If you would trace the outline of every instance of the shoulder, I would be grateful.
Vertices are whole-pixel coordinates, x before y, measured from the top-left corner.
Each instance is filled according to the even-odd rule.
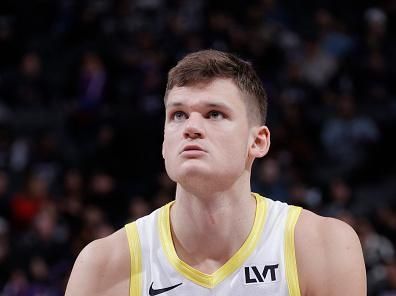
[[[127,294],[129,282],[130,258],[128,244],[126,233],[124,227],[116,232],[107,237],[93,241],[86,246],[79,254],[74,264],[72,272],[70,276],[65,295],[114,295],[116,291],[126,290],[123,294]]]
[[[303,210],[296,225],[295,234],[296,260],[298,268],[300,285],[304,295],[365,295],[366,291],[366,286],[365,269],[361,246],[358,236],[351,226],[337,219],[324,217],[315,214],[309,211]]]
[[[333,218],[320,216],[311,212],[306,210],[302,210],[296,227],[297,236],[316,245],[319,243],[327,250],[331,250],[338,247],[343,244],[360,246],[358,236],[352,227],[343,221]],[[309,243],[306,247],[312,247]]]

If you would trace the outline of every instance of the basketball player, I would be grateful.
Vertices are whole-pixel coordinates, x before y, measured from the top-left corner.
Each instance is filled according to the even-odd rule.
[[[206,50],[187,55],[169,73],[165,96],[166,118],[164,130],[163,153],[167,173],[177,184],[175,201],[128,225],[108,237],[92,242],[81,252],[76,261],[67,288],[66,295],[115,295],[120,296],[187,295],[191,296],[222,295],[322,296],[331,295],[366,296],[365,270],[361,247],[357,236],[351,227],[338,220],[322,217],[300,208],[273,201],[250,191],[250,180],[253,161],[267,154],[270,144],[270,132],[265,125],[267,101],[263,87],[251,65],[230,54],[211,50]]]

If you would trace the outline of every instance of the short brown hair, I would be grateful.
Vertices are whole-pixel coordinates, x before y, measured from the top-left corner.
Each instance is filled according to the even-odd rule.
[[[232,80],[240,90],[242,94],[246,96],[247,107],[249,116],[254,115],[253,118],[261,124],[265,124],[267,109],[267,96],[260,79],[250,63],[243,60],[232,54],[215,50],[203,50],[198,52],[190,53],[178,62],[176,66],[171,69],[168,74],[168,78],[164,100],[166,101],[169,91],[174,87],[188,86],[201,83],[208,83],[217,78],[228,78]]]

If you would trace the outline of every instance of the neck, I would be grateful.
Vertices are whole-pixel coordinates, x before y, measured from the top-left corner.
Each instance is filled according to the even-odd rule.
[[[225,191],[208,193],[205,195],[197,195],[185,190],[181,185],[178,185],[176,193],[176,201],[171,210],[171,226],[173,239],[176,251],[179,257],[185,262],[203,272],[211,273],[216,270],[232,257],[242,245],[248,236],[252,228],[254,221],[256,206],[256,202],[254,198],[251,194],[249,183],[244,182],[245,186],[237,186]]]

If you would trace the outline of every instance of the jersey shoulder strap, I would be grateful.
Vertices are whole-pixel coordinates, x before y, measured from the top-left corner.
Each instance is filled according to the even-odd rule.
[[[130,275],[129,296],[142,296],[142,254],[140,240],[136,222],[131,222],[133,223],[126,224],[125,227],[130,253],[130,262],[131,270]]]

